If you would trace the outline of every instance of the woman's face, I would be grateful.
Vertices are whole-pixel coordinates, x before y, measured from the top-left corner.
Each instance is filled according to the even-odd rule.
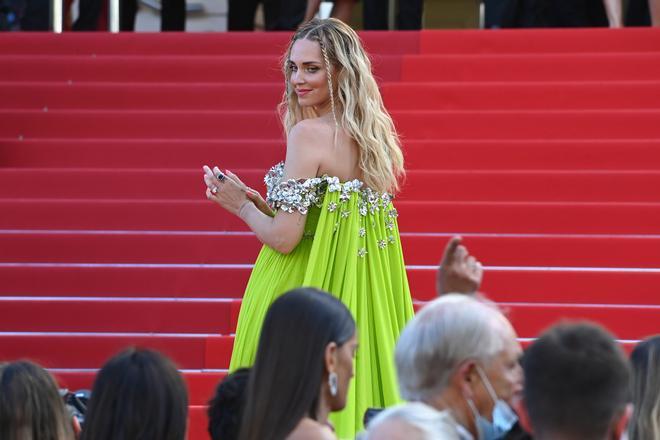
[[[305,39],[296,40],[291,48],[290,57],[287,61],[287,68],[290,75],[290,84],[297,96],[299,104],[304,107],[310,106],[320,108],[329,106],[330,100],[327,72],[319,43],[318,42]]]
[[[347,342],[337,349],[337,364],[336,373],[338,377],[338,392],[331,403],[331,411],[337,411],[343,409],[346,404],[347,396],[350,382],[354,375],[354,360],[358,346],[357,339],[357,334],[355,333]]]

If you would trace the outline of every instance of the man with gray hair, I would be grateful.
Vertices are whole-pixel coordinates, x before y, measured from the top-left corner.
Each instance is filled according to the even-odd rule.
[[[410,321],[401,334],[396,347],[395,356],[399,385],[402,397],[408,401],[422,402],[440,411],[446,411],[452,418],[460,439],[491,439],[501,437],[516,423],[518,417],[508,404],[522,393],[522,371],[519,361],[522,351],[511,324],[495,306],[465,295],[447,294],[429,303]]]

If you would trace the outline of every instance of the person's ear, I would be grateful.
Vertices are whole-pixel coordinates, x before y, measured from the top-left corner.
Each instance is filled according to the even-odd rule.
[[[468,361],[459,365],[453,378],[454,384],[457,385],[466,399],[472,399],[474,394],[473,389],[476,379],[478,375],[476,369],[476,363],[473,361]]]
[[[524,398],[520,398],[514,409],[518,416],[520,427],[525,431],[533,436],[533,429],[529,415]]]
[[[325,365],[327,373],[335,372],[337,368],[338,358],[338,347],[336,342],[331,342],[326,346],[324,360],[325,358]]]
[[[613,435],[613,439],[619,440],[626,430],[632,416],[633,409],[633,405],[630,403],[628,403],[618,419],[614,421]]]

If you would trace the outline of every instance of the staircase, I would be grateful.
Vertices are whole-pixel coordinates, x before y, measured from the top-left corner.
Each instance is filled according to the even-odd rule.
[[[173,358],[182,370],[190,390],[190,440],[207,439],[205,405],[228,366],[242,293],[260,245],[241,222],[205,199],[201,167],[205,163],[229,169],[263,192],[262,177],[267,168],[284,157],[282,130],[274,110],[284,88],[278,61],[290,37],[284,34],[226,33],[222,34],[0,34],[0,359],[31,358],[49,368],[69,389],[90,387],[96,370],[112,355],[129,344],[153,347]],[[660,31],[651,29],[602,30],[436,31],[361,34],[373,59],[386,103],[402,135],[409,174],[397,204],[408,273],[416,307],[433,298],[435,269],[447,239],[458,232],[469,248],[485,265],[484,291],[506,309],[524,344],[557,319],[594,319],[611,329],[628,351],[640,338],[660,332]]]

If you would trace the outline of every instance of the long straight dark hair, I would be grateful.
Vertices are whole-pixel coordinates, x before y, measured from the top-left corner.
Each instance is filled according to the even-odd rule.
[[[633,414],[628,427],[628,431],[630,440],[658,439],[660,435],[660,335],[655,335],[640,342],[631,353],[631,362],[633,369],[632,394]]]
[[[21,440],[25,439],[46,440],[73,440],[72,419],[66,410],[55,381],[51,375],[41,367],[29,361],[19,361],[0,365],[0,440]]]
[[[249,381],[247,399],[240,436],[240,440],[283,440],[305,416],[315,420],[320,398],[319,393],[325,370],[325,352],[328,344],[334,342],[340,347],[355,335],[355,322],[350,312],[342,302],[329,294],[314,288],[299,288],[286,293],[274,301],[266,315],[261,332],[256,359]]]
[[[182,378],[174,365],[169,359],[153,350],[130,348],[113,357],[105,364],[96,377],[85,422],[80,440],[185,440],[188,406],[187,391]]]

